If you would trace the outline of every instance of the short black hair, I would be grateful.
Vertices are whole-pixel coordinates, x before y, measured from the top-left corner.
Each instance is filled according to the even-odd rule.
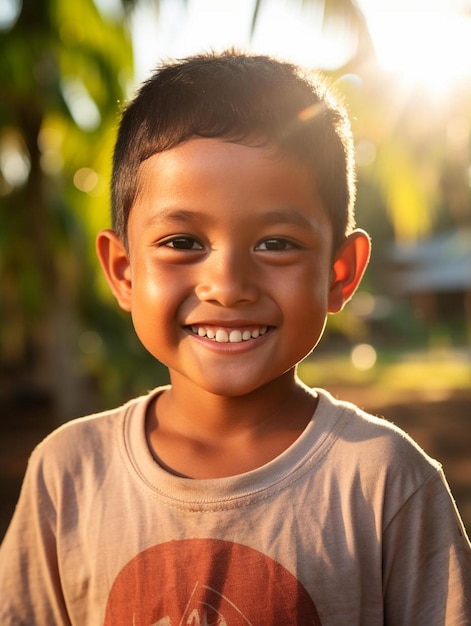
[[[113,228],[123,241],[127,243],[127,221],[138,191],[138,176],[140,164],[153,155],[175,147],[188,139],[197,137],[218,138],[249,145],[274,144],[282,153],[296,158],[308,168],[321,201],[332,222],[335,249],[354,226],[354,207],[355,191],[353,145],[350,123],[343,107],[324,80],[304,73],[295,65],[266,56],[245,54],[231,50],[221,53],[208,53],[164,64],[145,82],[123,112],[114,151],[111,200]]]

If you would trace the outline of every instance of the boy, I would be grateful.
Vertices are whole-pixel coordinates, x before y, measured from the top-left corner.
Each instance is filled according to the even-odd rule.
[[[100,232],[96,250],[118,304],[130,313],[142,344],[169,368],[172,383],[118,409],[66,424],[40,444],[32,455],[17,510],[2,547],[0,618],[2,624],[210,625],[429,625],[470,624],[471,550],[438,464],[427,457],[402,431],[320,391],[306,388],[296,376],[296,364],[312,351],[322,335],[327,314],[339,311],[356,289],[369,259],[369,236],[353,227],[354,179],[350,130],[345,115],[320,84],[314,84],[288,63],[231,53],[201,56],[163,67],[146,83],[123,114],[115,150],[112,187],[113,229]]]

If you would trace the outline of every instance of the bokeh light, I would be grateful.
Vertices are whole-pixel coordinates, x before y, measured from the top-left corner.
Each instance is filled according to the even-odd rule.
[[[351,351],[351,358],[353,366],[357,369],[362,371],[366,371],[372,369],[376,362],[377,358],[377,354],[375,348],[369,344],[362,343],[353,347]]]

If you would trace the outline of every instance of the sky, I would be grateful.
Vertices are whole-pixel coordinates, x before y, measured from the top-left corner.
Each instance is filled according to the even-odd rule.
[[[136,12],[133,27],[136,65],[136,82],[143,80],[161,59],[181,58],[197,52],[222,49],[233,45],[258,52],[278,55],[308,67],[327,70],[334,69],[347,61],[356,43],[345,25],[339,24],[334,32],[321,33],[322,15],[318,7],[302,8],[301,0],[264,0],[253,40],[249,43],[250,23],[255,0],[187,0],[186,5],[184,0],[160,0],[160,13],[158,18],[150,3],[142,3]],[[453,83],[471,75],[471,0],[357,0],[366,18],[380,64],[385,70],[399,74],[402,80],[411,82],[419,80],[438,91],[449,89]]]

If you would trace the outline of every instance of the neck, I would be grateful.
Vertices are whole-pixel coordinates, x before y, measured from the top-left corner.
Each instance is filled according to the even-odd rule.
[[[191,388],[187,380],[172,376],[172,387],[159,396],[148,414],[146,427],[149,444],[160,464],[171,472],[194,478],[213,478],[241,473],[258,467],[269,461],[289,447],[299,436],[311,418],[316,406],[316,399],[297,378],[293,371],[263,387],[242,396],[230,397],[213,394],[199,388]]]
[[[173,421],[177,419],[195,427],[198,432],[205,430],[214,431],[214,435],[221,435],[261,424],[268,420],[272,421],[277,414],[285,414],[288,407],[294,407],[307,398],[307,390],[292,370],[269,384],[241,396],[227,396],[214,394],[195,386],[177,374],[171,377],[172,388],[162,398],[159,408],[159,416],[163,410],[171,412]]]

